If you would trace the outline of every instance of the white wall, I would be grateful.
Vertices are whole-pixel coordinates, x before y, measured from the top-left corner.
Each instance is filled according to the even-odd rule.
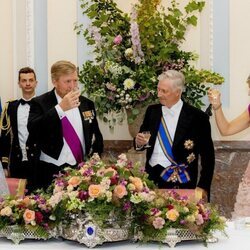
[[[13,26],[12,19],[12,1],[6,0],[1,0],[0,5],[0,28],[1,32],[0,41],[0,67],[1,71],[0,76],[0,95],[2,100],[2,104],[11,98],[14,98],[13,93],[14,93],[13,78],[12,69],[13,71],[13,41],[12,24]]]
[[[27,1],[31,2],[36,0],[0,0],[0,28],[1,32],[0,41],[0,95],[3,102],[20,96],[17,85],[17,70],[27,64],[27,23],[25,23],[27,11],[26,6]],[[247,95],[247,87],[245,81],[250,71],[250,56],[249,43],[250,37],[248,17],[249,17],[250,1],[242,0],[235,1],[231,0],[230,3],[230,61],[230,76],[229,97],[229,105],[224,105],[225,114],[229,119],[233,118],[246,108],[249,102],[249,98]],[[48,76],[51,65],[58,60],[65,59],[77,63],[77,37],[73,29],[74,23],[77,19],[77,0],[57,0],[47,1],[47,20],[48,24],[47,28],[48,62]],[[202,13],[197,27],[190,29],[187,34],[186,41],[183,45],[184,48],[191,51],[195,51],[201,56],[196,65],[205,68],[210,68],[211,38],[211,14],[209,10],[209,4],[213,0],[206,0],[207,5],[206,8]],[[131,138],[128,132],[127,125],[117,126],[112,133],[106,124],[101,123],[101,128],[105,139],[129,139]],[[250,131],[248,130],[235,136],[222,138],[219,134],[212,117],[212,133],[214,139],[232,140],[250,140]],[[125,11],[129,12],[132,4],[136,0],[116,0],[119,7]],[[48,84],[47,89],[51,88],[50,79],[47,83],[39,83],[42,84]],[[165,6],[169,0],[162,0]],[[181,1],[182,5],[189,0]]]

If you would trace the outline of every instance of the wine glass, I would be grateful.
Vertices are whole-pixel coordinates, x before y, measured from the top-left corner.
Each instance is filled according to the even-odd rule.
[[[149,140],[151,136],[151,135],[150,131],[142,131],[142,133],[144,137],[144,138],[147,142],[145,146],[144,144],[144,148],[150,148],[151,146],[149,144]]]
[[[208,83],[207,85],[209,89],[208,90],[209,95],[211,99],[210,100],[212,105],[217,104],[219,95],[219,90],[217,86],[211,83]]]

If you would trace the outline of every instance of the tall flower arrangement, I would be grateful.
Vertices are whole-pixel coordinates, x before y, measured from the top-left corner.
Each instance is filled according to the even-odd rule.
[[[161,5],[161,0],[138,0],[138,3],[133,6],[130,15],[119,10],[113,0],[82,0],[82,5],[83,13],[89,17],[91,23],[86,30],[81,23],[75,26],[78,34],[83,34],[88,44],[93,47],[94,61],[89,60],[84,63],[80,72],[80,81],[83,85],[85,91],[95,102],[98,113],[105,122],[112,126],[117,122],[121,122],[124,118],[124,111],[131,110],[129,120],[131,124],[140,111],[137,106],[143,106],[157,101],[157,77],[163,70],[174,69],[182,71],[186,78],[186,91],[183,96],[185,100],[195,106],[200,108],[204,105],[201,99],[206,93],[207,88],[205,82],[220,84],[225,80],[219,74],[206,70],[199,70],[192,66],[197,57],[194,53],[182,50],[180,46],[185,39],[185,34],[188,27],[197,25],[197,15],[204,7],[205,1],[192,0],[181,10],[179,6],[178,0],[172,0],[168,8],[164,9]]]

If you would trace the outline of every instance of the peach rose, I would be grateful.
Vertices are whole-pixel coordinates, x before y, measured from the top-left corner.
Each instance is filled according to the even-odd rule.
[[[125,186],[123,185],[117,185],[114,190],[114,196],[120,198],[120,199],[124,197],[126,194],[127,196],[127,191]]]
[[[3,216],[8,216],[8,218],[11,214],[12,216],[12,211],[11,207],[8,206],[6,207],[2,209],[1,208],[0,215]]]
[[[134,184],[136,191],[142,191],[143,187],[143,184],[141,179],[137,177],[134,177],[130,176],[129,179],[132,184]]]
[[[179,216],[179,212],[178,211],[174,209],[169,209],[171,210],[167,211],[166,216],[166,218],[170,220],[171,221],[176,221]]]
[[[76,176],[74,176],[70,178],[68,182],[68,184],[73,186],[74,187],[78,186],[81,182],[81,181],[80,177]]]
[[[31,202],[29,197],[27,196],[23,198],[22,203],[23,205],[24,203],[25,207],[28,207],[29,206]]]
[[[31,210],[27,209],[26,209],[23,215],[23,217],[25,221],[26,224],[30,223],[35,220],[35,212]]]
[[[89,195],[90,197],[95,198],[99,197],[101,194],[101,190],[102,190],[100,185],[90,185],[88,189]]]
[[[108,173],[112,173],[112,176],[111,177],[115,176],[117,173],[117,171],[111,167],[108,168],[104,170],[104,174]]]

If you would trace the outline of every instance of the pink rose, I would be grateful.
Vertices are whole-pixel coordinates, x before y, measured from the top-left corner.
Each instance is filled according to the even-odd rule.
[[[153,221],[153,225],[155,229],[162,229],[165,223],[165,220],[164,219],[160,217],[156,217]]]
[[[122,36],[121,35],[117,35],[114,39],[114,41],[113,39],[114,44],[119,45],[122,41]]]
[[[204,222],[204,220],[201,214],[198,214],[196,217],[196,224],[198,225],[202,225]]]

